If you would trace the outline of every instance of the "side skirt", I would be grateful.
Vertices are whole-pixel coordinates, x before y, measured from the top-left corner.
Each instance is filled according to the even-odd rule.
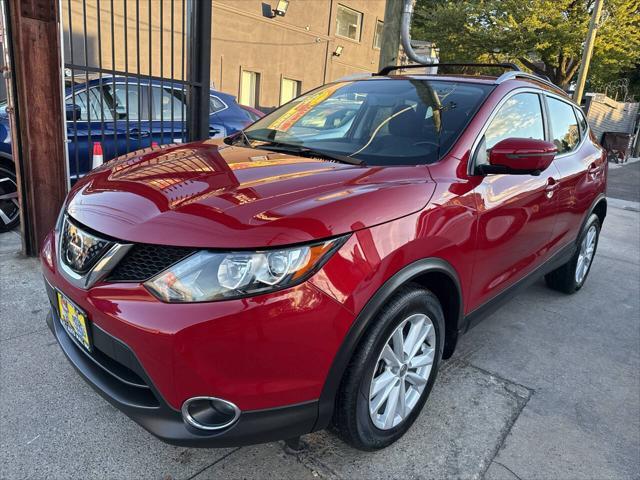
[[[570,260],[575,253],[576,249],[576,244],[572,242],[560,250],[550,259],[513,285],[497,295],[465,316],[463,331],[466,332],[478,324],[489,315],[497,310],[514,296],[521,291],[533,284],[541,277],[563,265]]]

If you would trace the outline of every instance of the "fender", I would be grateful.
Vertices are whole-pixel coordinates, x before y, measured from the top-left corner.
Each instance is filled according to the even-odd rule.
[[[0,163],[5,163],[14,164],[13,158],[11,154],[1,151],[0,152]],[[1,162],[4,160],[6,160],[6,162]]]
[[[461,329],[464,316],[462,292],[458,276],[453,266],[443,259],[430,257],[416,261],[402,269],[386,281],[376,292],[357,316],[350,328],[332,363],[319,400],[317,421],[312,431],[322,430],[330,424],[333,413],[336,395],[339,388],[343,375],[356,348],[367,329],[374,320],[377,312],[395,292],[400,287],[415,278],[426,273],[433,272],[443,273],[449,277],[455,286],[457,295],[460,300],[456,323],[456,333]]]
[[[600,203],[603,202],[604,204],[604,212],[601,223],[601,228],[603,223],[606,216],[608,206],[606,197],[604,193],[600,193],[592,203],[589,209],[586,213],[581,223],[581,225],[576,238],[577,243],[584,228],[587,222],[590,217],[594,212]]]

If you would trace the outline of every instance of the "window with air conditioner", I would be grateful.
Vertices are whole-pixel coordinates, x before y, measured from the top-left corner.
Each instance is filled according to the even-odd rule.
[[[358,41],[360,42],[363,14],[355,10],[349,8],[338,4],[336,20],[336,35]]]

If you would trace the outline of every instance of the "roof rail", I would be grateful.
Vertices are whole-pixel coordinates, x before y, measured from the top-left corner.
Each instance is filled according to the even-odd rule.
[[[520,69],[515,63],[434,63],[432,64],[421,64],[399,65],[390,65],[382,68],[379,72],[374,75],[379,76],[387,76],[391,71],[402,69],[425,68],[443,66],[466,67],[472,67],[493,68],[497,67],[512,70],[519,73]],[[506,72],[510,74],[515,72]]]
[[[506,72],[496,79],[496,84],[500,84],[508,80],[520,78],[524,78],[537,81],[555,89],[556,90],[561,92],[566,95],[568,95],[562,88],[556,85],[547,78],[537,75],[521,71],[510,71]]]
[[[343,82],[350,81],[359,80],[372,77],[375,74],[371,73],[355,73],[338,78],[335,82]]]

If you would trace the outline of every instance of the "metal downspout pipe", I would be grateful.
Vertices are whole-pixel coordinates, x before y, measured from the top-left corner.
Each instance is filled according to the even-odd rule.
[[[413,49],[411,44],[410,31],[411,20],[413,11],[413,6],[414,0],[404,0],[404,5],[401,20],[401,42],[403,48],[410,60],[419,64],[430,65],[436,63],[435,58],[418,55]]]

